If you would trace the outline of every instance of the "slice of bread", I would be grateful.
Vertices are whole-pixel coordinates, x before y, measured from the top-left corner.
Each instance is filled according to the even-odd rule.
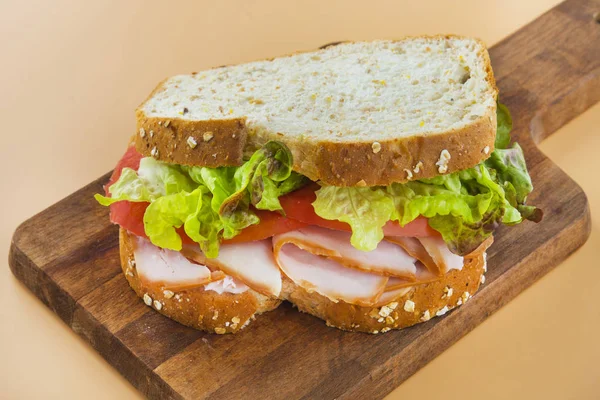
[[[381,185],[434,176],[471,167],[486,158],[493,149],[496,129],[496,104],[497,92],[488,54],[483,42],[473,39],[454,36],[411,37],[395,41],[343,43],[317,50],[239,65],[222,67],[188,75],[179,75],[163,81],[137,110],[137,148],[143,155],[178,164],[210,166],[240,165],[243,156],[270,140],[283,141],[294,154],[294,170],[316,181],[338,186]]]
[[[182,324],[198,329],[219,334],[234,333],[246,326],[259,314],[275,309],[283,300],[287,300],[297,306],[299,310],[313,315],[326,321],[327,325],[349,331],[356,331],[372,333],[383,333],[393,329],[401,329],[443,314],[467,301],[478,290],[485,268],[485,257],[483,251],[472,257],[465,257],[465,263],[462,270],[453,270],[438,281],[415,286],[398,297],[379,307],[367,307],[350,304],[342,301],[334,302],[315,292],[309,292],[284,277],[283,288],[280,299],[269,298],[251,289],[239,294],[224,293],[220,294],[200,288],[184,290],[166,295],[159,287],[145,286],[139,278],[135,268],[133,249],[132,236],[121,228],[120,233],[120,255],[123,272],[130,285],[139,297],[160,313]],[[488,241],[486,247],[492,242]]]
[[[375,334],[408,327],[441,315],[465,303],[478,290],[484,274],[485,259],[483,253],[471,258],[466,258],[462,270],[453,270],[449,272],[441,279],[437,281],[414,286],[410,291],[378,307],[370,307],[351,304],[342,301],[334,302],[315,292],[310,292],[296,285],[288,279],[284,280],[284,295],[285,299],[296,305],[299,310],[315,316],[325,321],[328,326],[344,330],[370,333]]]
[[[248,325],[257,315],[277,308],[282,300],[267,297],[251,289],[238,294],[226,293],[219,293],[201,288],[189,289],[165,295],[165,291],[155,286],[145,286],[139,277],[135,268],[133,248],[132,236],[121,227],[119,232],[120,246],[120,258],[123,272],[128,282],[137,295],[158,312],[182,324],[198,329],[219,334],[234,333]]]

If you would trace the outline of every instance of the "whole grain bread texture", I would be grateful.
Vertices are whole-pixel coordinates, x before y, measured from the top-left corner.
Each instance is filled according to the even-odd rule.
[[[163,290],[157,286],[145,286],[139,278],[136,271],[133,252],[132,236],[121,227],[119,232],[120,246],[120,258],[123,271],[128,282],[137,295],[148,305],[160,313],[184,325],[201,330],[219,334],[234,333],[246,327],[257,315],[277,308],[282,300],[267,297],[251,289],[239,294],[225,293],[221,294],[202,288],[196,288],[179,291],[175,293]]]
[[[402,329],[431,319],[445,314],[449,311],[467,302],[485,280],[484,275],[486,268],[485,252],[481,252],[475,256],[465,257],[463,269],[450,271],[440,280],[415,286],[405,293],[385,304],[375,307],[354,305],[342,301],[334,302],[315,292],[310,292],[296,285],[288,279],[284,280],[284,297],[300,310],[324,320],[328,326],[348,331],[363,332],[374,334],[384,333],[393,329]]]
[[[489,156],[493,150],[496,131],[496,107],[497,91],[488,53],[483,43],[475,39],[449,35],[406,38],[392,41],[346,42],[316,50],[251,63],[222,67],[188,75],[179,75],[163,81],[137,110],[136,148],[141,153],[169,163],[214,167],[240,165],[245,157],[270,140],[281,141],[289,147],[294,157],[293,169],[313,180],[336,186],[376,186],[431,177],[472,167]]]

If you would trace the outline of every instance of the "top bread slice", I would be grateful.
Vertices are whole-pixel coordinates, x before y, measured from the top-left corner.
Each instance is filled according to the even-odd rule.
[[[163,81],[137,110],[137,125],[136,147],[142,154],[172,163],[213,167],[239,165],[245,156],[270,140],[284,142],[294,155],[294,170],[313,180],[336,186],[374,186],[430,177],[471,167],[486,158],[493,149],[496,131],[496,108],[497,90],[487,51],[483,43],[475,39],[453,36],[407,38],[394,41],[351,42],[267,60],[217,68],[188,75],[178,75]]]

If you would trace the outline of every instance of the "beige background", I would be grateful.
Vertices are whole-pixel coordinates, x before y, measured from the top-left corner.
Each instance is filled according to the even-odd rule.
[[[294,3],[285,1],[191,2],[141,1],[0,1],[0,169],[1,188],[0,273],[0,398],[137,398],[141,395],[11,276],[6,263],[10,237],[18,223],[113,168],[134,128],[134,109],[159,80],[168,75],[276,55],[343,39],[391,38],[409,34],[448,32],[477,36],[493,44],[556,4],[556,0],[450,1],[310,1]],[[595,212],[592,236],[582,249],[394,391],[390,398],[499,399],[514,398],[579,399],[600,396],[600,347],[597,333],[600,328],[600,263],[597,257],[600,245],[599,216]],[[600,104],[545,141],[541,148],[587,190],[593,212],[600,208],[600,179],[596,168],[600,143]]]

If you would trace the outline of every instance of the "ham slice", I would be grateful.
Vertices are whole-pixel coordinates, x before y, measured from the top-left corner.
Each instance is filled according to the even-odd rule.
[[[297,285],[310,292],[316,292],[335,302],[344,301],[348,303],[368,306],[373,304],[383,291],[388,281],[388,277],[362,271],[358,269],[348,268],[332,259],[313,254],[304,250],[292,243],[280,243],[275,236],[273,241],[278,244],[274,249],[275,260],[283,272]]]
[[[137,273],[143,284],[150,285],[160,285],[162,288],[170,290],[180,290],[204,285],[219,277],[224,279],[224,275],[216,275],[213,277],[211,271],[204,265],[200,265],[193,263],[187,259],[179,252],[158,248],[146,239],[136,236],[134,243],[134,255]]]
[[[324,256],[348,267],[378,274],[403,278],[416,281],[417,269],[415,265],[416,260],[400,247],[387,241],[382,241],[374,251],[366,252],[356,249],[350,243],[351,233],[342,231],[332,230],[315,226],[307,226],[297,230],[277,235],[273,239],[274,247],[282,246],[287,243],[291,243],[300,248],[315,255]]]
[[[464,263],[463,257],[457,255],[451,252],[446,244],[441,237],[437,236],[432,237],[420,237],[418,239],[428,253],[439,268],[442,274],[444,274],[454,269],[458,270],[462,270]]]
[[[282,284],[282,279],[280,271],[276,264],[274,259],[271,239],[264,239],[266,240],[232,244],[221,244],[218,257],[213,259],[206,258],[197,246],[187,246],[181,251],[189,258],[213,268],[217,268],[225,273],[238,279],[248,286],[256,291],[265,295],[277,297],[280,295]]]

